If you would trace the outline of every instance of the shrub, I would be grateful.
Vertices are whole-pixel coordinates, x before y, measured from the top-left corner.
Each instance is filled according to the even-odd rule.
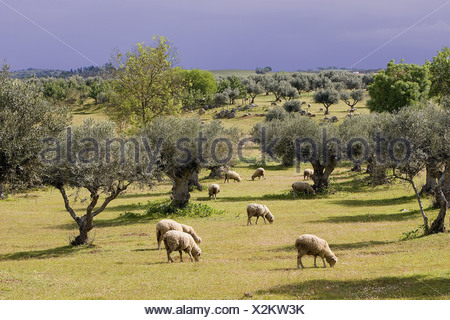
[[[290,100],[292,101],[287,101],[283,104],[283,108],[288,112],[290,113],[295,112],[299,112],[301,109],[301,105],[300,101],[296,100]]]

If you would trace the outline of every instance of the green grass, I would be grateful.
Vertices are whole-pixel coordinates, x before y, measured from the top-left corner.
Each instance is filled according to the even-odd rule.
[[[94,240],[93,245],[76,248],[68,247],[69,239],[76,234],[76,226],[64,209],[61,197],[56,190],[36,191],[16,196],[0,203],[2,222],[0,226],[0,299],[244,299],[244,292],[251,292],[254,299],[448,299],[450,295],[450,255],[448,249],[448,233],[404,240],[405,232],[414,231],[422,221],[415,198],[407,185],[397,183],[390,186],[368,187],[361,183],[359,192],[338,188],[339,184],[344,184],[355,178],[355,174],[342,167],[337,169],[334,193],[327,195],[293,198],[289,191],[291,182],[304,179],[294,168],[268,167],[265,180],[251,181],[250,177],[254,168],[239,165],[236,169],[243,178],[243,182],[224,184],[220,181],[201,179],[204,185],[217,181],[222,185],[217,201],[209,200],[206,191],[193,191],[191,203],[207,205],[225,213],[204,218],[178,217],[177,221],[194,226],[202,240],[202,257],[199,263],[179,263],[177,253],[174,264],[169,264],[164,250],[156,250],[155,224],[158,220],[145,215],[148,200],[155,202],[169,198],[170,186],[167,182],[153,190],[134,189],[113,202],[95,221],[96,228],[90,233]],[[326,238],[339,260],[334,268],[313,268],[313,257],[303,258],[305,270],[296,269],[295,238],[304,233],[311,233]],[[251,202],[265,203],[275,216],[274,224],[246,226],[246,206]],[[437,215],[437,210],[428,209],[427,213],[431,219]],[[425,207],[429,206],[432,199],[424,199]],[[83,205],[78,203],[74,206],[79,210]]]
[[[148,202],[157,203],[169,200],[171,186],[168,180],[153,190],[132,189],[111,203],[109,207],[95,219],[91,245],[75,248],[69,246],[69,240],[77,234],[76,225],[65,210],[61,195],[53,189],[18,194],[0,202],[0,299],[247,299],[243,293],[250,292],[256,299],[450,299],[450,254],[448,249],[449,233],[421,237],[417,230],[422,221],[412,189],[401,182],[371,188],[365,175],[349,171],[350,165],[343,163],[332,175],[331,192],[326,195],[292,197],[290,186],[295,181],[303,181],[303,176],[294,169],[271,163],[266,167],[267,179],[251,181],[251,176],[256,167],[241,162],[235,169],[241,174],[242,182],[225,184],[221,181],[206,179],[208,172],[202,171],[201,184],[219,183],[222,189],[216,201],[209,200],[207,191],[195,191],[191,193],[192,204],[209,206],[224,213],[201,218],[186,216],[176,217],[177,221],[193,226],[202,239],[202,257],[198,263],[179,263],[177,253],[174,264],[168,264],[165,250],[157,251],[155,227],[160,215],[148,214]],[[339,260],[334,268],[313,268],[313,257],[304,257],[305,270],[297,270],[294,240],[303,233],[312,233],[326,239]],[[274,97],[262,95],[255,100],[259,106],[246,118],[240,111],[235,119],[223,120],[225,126],[237,126],[247,133],[256,122],[263,120],[255,113],[265,113]],[[267,204],[275,218],[274,224],[247,226],[246,206],[252,202]],[[107,119],[103,109],[89,102],[74,109],[74,123],[78,124],[88,117]],[[331,114],[342,120],[348,108],[342,102],[330,108]],[[243,152],[246,157],[256,159],[259,154],[257,146],[250,146]],[[430,220],[437,216],[438,210],[430,209],[431,199],[424,198],[424,203]],[[323,117],[319,110],[320,105],[312,103],[310,111],[317,114],[317,122]],[[213,118],[215,110],[209,110],[200,118],[206,122]],[[86,205],[77,201],[74,206],[78,213]],[[358,108],[360,113],[369,113],[363,102]],[[300,101],[312,102],[311,94],[306,94]],[[424,177],[419,177],[417,184],[423,183]]]

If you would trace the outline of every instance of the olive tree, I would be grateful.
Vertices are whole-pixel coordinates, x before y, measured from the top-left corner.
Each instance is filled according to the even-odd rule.
[[[158,168],[170,178],[173,186],[172,191],[172,205],[176,207],[183,207],[188,204],[190,197],[189,182],[193,176],[197,175],[202,168],[209,168],[229,165],[236,151],[236,145],[240,135],[237,129],[233,128],[228,129],[223,126],[220,121],[215,121],[202,124],[198,118],[187,118],[163,117],[142,129],[141,136],[149,141],[155,148],[160,156],[158,164]]]
[[[333,104],[335,104],[339,102],[339,97],[340,99],[339,93],[336,89],[332,88],[329,88],[325,89],[321,89],[314,93],[313,98],[316,103],[322,103],[324,106],[326,110],[325,111],[325,115],[329,114],[329,107]]]
[[[255,99],[257,95],[264,93],[264,88],[261,84],[250,78],[248,79],[244,79],[242,82],[243,86],[244,85],[248,95],[249,95],[251,99],[251,103],[254,103],[254,99]]]
[[[181,75],[173,67],[177,60],[173,46],[165,37],[155,36],[153,45],[147,45],[143,43],[137,43],[135,51],[130,51],[125,54],[117,53],[114,62],[114,67],[111,71],[113,90],[109,107],[108,113],[115,122],[122,124],[129,124],[140,127],[150,122],[157,116],[177,113],[180,108],[183,88]]]
[[[365,90],[361,89],[353,89],[349,91],[342,91],[339,93],[340,97],[341,100],[352,109],[354,108],[356,104],[364,99],[365,94]]]
[[[275,119],[261,123],[256,124],[252,131],[253,139],[261,144],[263,154],[273,157],[277,160],[281,159],[283,165],[293,165],[296,160],[299,165],[302,162],[310,162],[314,169],[313,181],[315,190],[320,191],[326,189],[329,184],[329,177],[336,167],[340,160],[342,147],[338,140],[338,130],[336,125],[330,124],[325,127],[320,126],[318,122],[312,119],[304,117],[297,116],[295,117],[289,117],[284,120]]]
[[[0,73],[0,198],[4,198],[6,192],[16,191],[35,183],[39,182],[36,172],[40,165],[38,154],[42,146],[42,140],[59,132],[69,123],[70,117],[67,108],[57,105],[52,105],[42,99],[39,91],[32,82],[24,82],[20,80],[10,79],[6,64]]]
[[[105,210],[109,203],[115,199],[127,189],[131,183],[138,182],[151,187],[153,181],[158,175],[158,170],[150,165],[157,161],[156,157],[149,157],[149,152],[139,152],[146,149],[140,146],[139,140],[135,138],[127,139],[116,135],[113,124],[109,122],[98,122],[88,119],[82,125],[70,127],[58,136],[46,140],[47,146],[40,152],[43,165],[41,174],[43,182],[58,189],[63,199],[66,210],[77,224],[80,234],[71,241],[71,245],[80,245],[88,243],[88,234],[94,227],[93,221],[95,217]],[[87,190],[87,205],[83,213],[77,214],[72,204],[83,195],[82,190]]]

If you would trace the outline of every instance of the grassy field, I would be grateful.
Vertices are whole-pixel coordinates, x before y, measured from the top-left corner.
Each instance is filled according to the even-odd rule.
[[[267,180],[251,181],[250,177],[255,168],[240,163],[235,169],[244,177],[241,183],[224,184],[218,180],[206,180],[207,171],[201,173],[201,183],[206,186],[213,182],[221,183],[222,189],[216,201],[208,200],[207,191],[193,191],[191,199],[193,203],[207,204],[225,213],[205,218],[176,218],[179,222],[192,225],[203,240],[201,246],[203,253],[200,262],[192,263],[185,257],[185,262],[179,263],[178,254],[172,253],[175,263],[168,264],[165,250],[156,250],[155,226],[158,220],[143,215],[146,202],[169,198],[171,186],[169,180],[152,190],[133,189],[113,202],[95,221],[95,229],[91,232],[94,242],[89,246],[73,248],[68,245],[70,238],[76,235],[76,226],[64,208],[62,198],[57,190],[50,189],[19,194],[0,202],[1,225],[0,230],[0,299],[446,299],[450,298],[450,254],[448,249],[449,233],[406,239],[406,233],[412,234],[422,222],[413,190],[405,184],[397,183],[376,187],[367,187],[366,175],[352,173],[347,166],[341,165],[332,175],[332,193],[328,195],[306,196],[294,199],[290,191],[291,182],[303,180],[303,176],[293,168],[284,168],[274,164],[266,168]],[[339,260],[334,268],[313,268],[313,257],[304,257],[303,263],[307,269],[296,269],[295,239],[303,233],[312,233],[326,239]],[[246,206],[253,202],[266,204],[275,216],[274,224],[266,225],[260,220],[259,225],[247,226]],[[244,117],[239,113],[236,119],[223,121],[227,125],[236,125],[246,131],[263,117]],[[93,115],[99,119],[105,118],[102,110],[87,106],[75,112],[74,123],[80,123],[85,116]],[[263,113],[270,103],[270,97],[262,96],[257,102],[259,110],[251,113]],[[331,114],[343,118],[347,106],[339,104],[330,108]],[[438,210],[430,209],[431,199],[423,199],[430,220],[437,216]],[[207,121],[213,117],[214,110],[210,110],[200,118]],[[80,201],[74,205],[80,211],[85,205]],[[312,111],[318,113],[318,105],[313,104]],[[416,183],[424,183],[422,175]],[[124,212],[136,213],[133,218]],[[363,106],[359,111],[367,112]]]

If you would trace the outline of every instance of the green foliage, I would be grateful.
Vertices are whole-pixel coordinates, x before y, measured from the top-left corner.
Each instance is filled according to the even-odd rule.
[[[430,86],[430,81],[428,78],[428,69],[427,65],[421,66],[414,64],[407,64],[403,63],[397,64],[392,59],[388,64],[386,70],[382,70],[375,75],[374,79],[374,83],[368,86],[368,91],[371,98],[367,103],[371,111],[380,112],[385,111],[390,112],[394,112],[406,106],[409,106],[428,97]]]
[[[289,117],[289,113],[285,110],[285,108],[278,106],[277,106],[268,111],[265,117],[265,121],[280,120],[285,120]]]
[[[214,95],[217,90],[217,84],[213,74],[211,72],[197,69],[188,70],[184,70],[180,68],[176,68],[176,71],[181,74],[183,80],[184,92],[182,102],[184,108],[191,109],[212,102]]]
[[[165,38],[161,36],[154,36],[155,43],[151,46],[141,43],[137,43],[135,52],[128,52],[125,54],[117,53],[115,60],[115,68],[113,71],[113,79],[112,83],[114,92],[111,98],[111,104],[108,111],[109,116],[116,122],[120,124],[125,124],[140,127],[150,122],[156,117],[169,114],[176,114],[179,110],[181,93],[183,89],[180,74],[174,70],[173,65],[177,59],[172,44]]]
[[[292,101],[287,101],[283,104],[283,108],[288,112],[290,113],[295,112],[299,112],[301,109],[301,102],[297,100],[290,100]]]
[[[411,231],[407,232],[403,232],[400,240],[404,241],[409,240],[420,238],[426,235],[428,230],[428,227],[425,225],[420,225],[419,227]]]
[[[33,83],[10,78],[6,65],[0,75],[0,186],[10,190],[17,190],[38,181],[36,173],[40,167],[39,154],[43,145],[42,140],[57,135],[70,121],[69,110],[64,107],[50,104],[41,98],[41,94]]]
[[[169,217],[195,217],[202,218],[209,217],[215,215],[222,215],[226,212],[224,210],[220,210],[213,208],[206,204],[196,203],[189,203],[185,208],[179,208],[175,207],[171,204],[169,200],[163,200],[159,201],[149,202],[145,205],[145,211],[144,215],[148,218],[154,219],[158,218]],[[131,213],[124,213],[129,215]]]
[[[340,96],[338,91],[332,87],[328,87],[327,89],[321,89],[314,93],[313,98],[316,103],[322,103],[326,109],[325,115],[329,113],[328,108],[333,104],[335,104],[339,102],[339,100]]]
[[[433,59],[432,63],[428,63],[429,67],[430,77],[431,81],[430,96],[437,97],[438,101],[443,105],[448,107],[450,104],[448,101],[450,98],[450,50],[448,47],[444,47]]]
[[[350,107],[353,108],[356,104],[364,99],[365,94],[365,90],[361,89],[352,89],[354,90],[346,91],[342,91],[339,93],[340,97],[340,99]]]

